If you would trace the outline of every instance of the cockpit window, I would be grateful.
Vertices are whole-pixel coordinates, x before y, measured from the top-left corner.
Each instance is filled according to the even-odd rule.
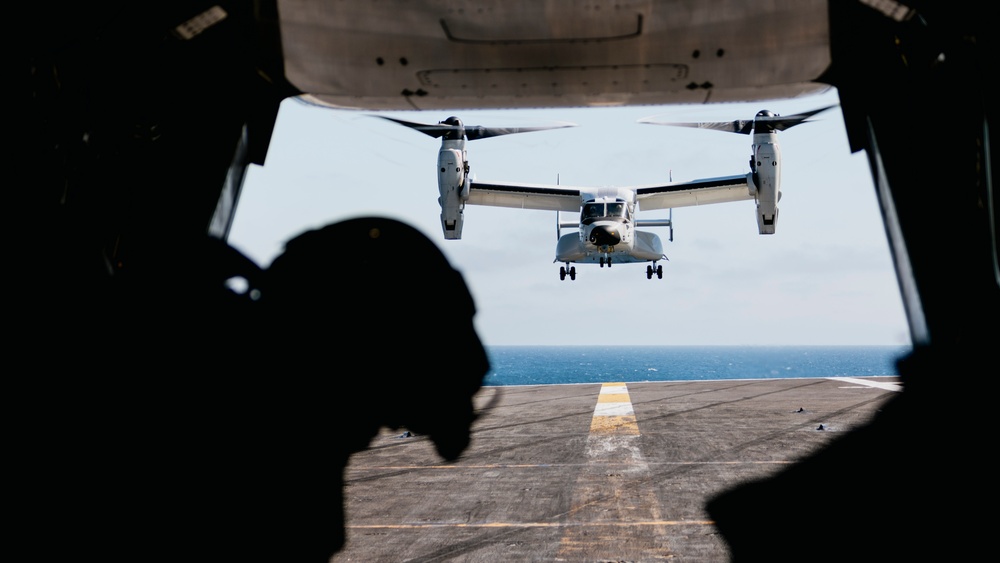
[[[592,222],[596,219],[604,216],[604,203],[586,203],[583,207],[581,214],[581,222],[586,223]]]
[[[602,202],[591,202],[584,204],[581,213],[581,223],[588,224],[593,222],[598,219],[608,217],[629,218],[628,205],[624,202],[614,202],[606,204]]]

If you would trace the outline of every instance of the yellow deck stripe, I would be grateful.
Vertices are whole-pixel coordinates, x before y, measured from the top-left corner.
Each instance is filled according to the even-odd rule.
[[[664,541],[668,534],[662,528],[673,524],[660,518],[659,501],[650,479],[650,469],[640,451],[639,430],[627,387],[624,383],[604,383],[601,388],[590,426],[587,445],[588,464],[580,469],[572,494],[571,508],[566,515],[571,519],[588,522],[587,526],[567,526],[561,538],[557,560],[578,560],[582,557],[606,553],[613,561],[615,553],[623,553],[629,538],[640,534],[661,545],[664,555],[669,555],[669,548]],[[609,476],[607,469],[609,462],[624,467],[613,476]]]

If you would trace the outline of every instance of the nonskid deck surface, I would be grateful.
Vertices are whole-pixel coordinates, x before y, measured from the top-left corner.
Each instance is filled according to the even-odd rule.
[[[777,472],[872,418],[889,398],[902,389],[896,377],[690,381],[484,387],[476,399],[484,415],[475,424],[472,444],[456,463],[443,463],[427,438],[404,431],[383,431],[366,451],[353,455],[346,471],[347,544],[332,561],[727,561],[728,549],[705,510],[707,499],[738,484]]]

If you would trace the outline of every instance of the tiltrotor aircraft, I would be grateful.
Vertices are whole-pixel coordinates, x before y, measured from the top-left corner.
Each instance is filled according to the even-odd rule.
[[[656,121],[646,118],[639,123],[703,128],[752,135],[750,169],[747,173],[689,181],[622,187],[578,187],[562,185],[490,182],[477,180],[472,176],[465,142],[504,135],[573,126],[566,124],[544,127],[500,127],[470,126],[453,116],[435,124],[424,124],[386,116],[378,116],[442,140],[437,168],[442,229],[446,240],[461,239],[465,206],[469,204],[527,209],[556,211],[557,241],[554,263],[562,263],[559,279],[576,279],[576,264],[597,264],[609,267],[616,263],[647,263],[646,278],[662,278],[663,268],[658,262],[666,259],[660,237],[642,227],[668,227],[673,241],[672,208],[747,200],[755,200],[758,231],[762,235],[775,233],[780,195],[781,155],[776,133],[807,121],[811,116],[835,106],[827,107],[789,116],[781,116],[767,110],[759,111],[752,120],[692,123]],[[638,218],[639,210],[670,210],[667,218]],[[577,219],[562,219],[562,212],[572,213]],[[562,228],[575,228],[575,232],[562,234]]]

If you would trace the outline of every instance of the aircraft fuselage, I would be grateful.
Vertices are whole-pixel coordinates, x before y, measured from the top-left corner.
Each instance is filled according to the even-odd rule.
[[[662,247],[659,237],[652,233],[636,230],[633,218],[635,210],[634,204],[620,197],[604,197],[588,200],[582,204],[578,232],[560,236],[557,245],[555,261],[569,263],[573,262],[605,264],[656,261],[664,258]]]

